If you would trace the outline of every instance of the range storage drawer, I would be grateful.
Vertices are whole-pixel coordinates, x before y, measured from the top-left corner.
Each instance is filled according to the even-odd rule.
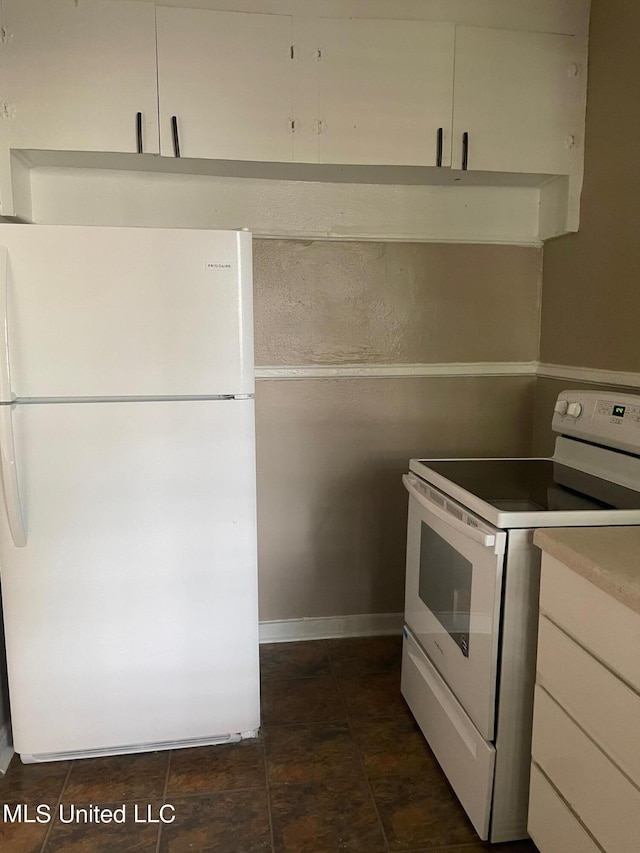
[[[534,763],[531,768],[530,791],[531,799],[529,813],[528,830],[539,849],[543,851],[552,850],[561,853],[578,853],[602,853],[600,849]]]
[[[485,841],[488,837],[495,758],[495,747],[484,740],[464,710],[421,648],[410,634],[404,633],[401,690],[425,737],[480,837]]]
[[[640,696],[545,617],[541,616],[539,624],[537,674],[537,683],[546,689],[576,722],[625,773],[640,787]]]
[[[592,835],[597,838],[603,849],[612,853],[637,853],[640,836],[640,792],[563,710],[540,686],[536,686],[535,695],[532,758],[562,795]],[[537,809],[533,795],[532,808]]]

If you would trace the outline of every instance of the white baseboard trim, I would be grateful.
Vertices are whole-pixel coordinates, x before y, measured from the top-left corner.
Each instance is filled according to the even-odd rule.
[[[538,362],[529,362],[453,363],[419,364],[348,364],[256,366],[255,373],[256,380],[271,380],[337,378],[360,378],[364,379],[385,378],[487,376],[535,376]]]
[[[14,754],[14,750],[10,740],[10,733],[9,726],[6,724],[0,728],[0,775],[4,775],[9,765]]]
[[[640,373],[601,369],[585,367],[540,363],[537,370],[537,376],[564,380],[568,382],[593,383],[618,386],[633,387],[640,387]]]
[[[268,621],[259,624],[259,635],[260,643],[288,642],[314,639],[401,634],[404,620],[402,613],[389,613],[387,614],[367,614]]]

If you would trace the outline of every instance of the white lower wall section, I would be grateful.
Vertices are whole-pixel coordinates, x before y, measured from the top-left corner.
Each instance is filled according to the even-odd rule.
[[[403,613],[392,613],[390,614],[366,614],[268,621],[260,623],[259,632],[260,643],[287,642],[304,640],[362,636],[387,635],[399,635],[403,629]]]

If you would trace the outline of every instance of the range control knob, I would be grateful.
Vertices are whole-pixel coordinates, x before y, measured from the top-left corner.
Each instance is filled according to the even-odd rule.
[[[568,405],[567,400],[559,399],[556,403],[554,408],[554,412],[559,414],[563,416],[567,413]]]
[[[568,404],[567,411],[567,415],[576,419],[581,416],[582,410],[582,406],[579,402],[574,402]]]

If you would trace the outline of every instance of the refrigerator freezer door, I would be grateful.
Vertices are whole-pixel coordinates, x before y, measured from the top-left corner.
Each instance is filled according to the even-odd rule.
[[[7,247],[7,302],[10,390],[16,398],[107,398],[235,395],[253,393],[253,349],[251,235],[245,232],[169,229],[26,225],[0,225],[0,246]]]
[[[13,418],[27,538],[26,548],[13,546],[4,512],[0,516],[0,560],[15,751],[28,756],[115,749],[208,738],[254,730],[259,726],[259,699],[254,436],[253,400],[197,401],[23,404],[16,407]]]

